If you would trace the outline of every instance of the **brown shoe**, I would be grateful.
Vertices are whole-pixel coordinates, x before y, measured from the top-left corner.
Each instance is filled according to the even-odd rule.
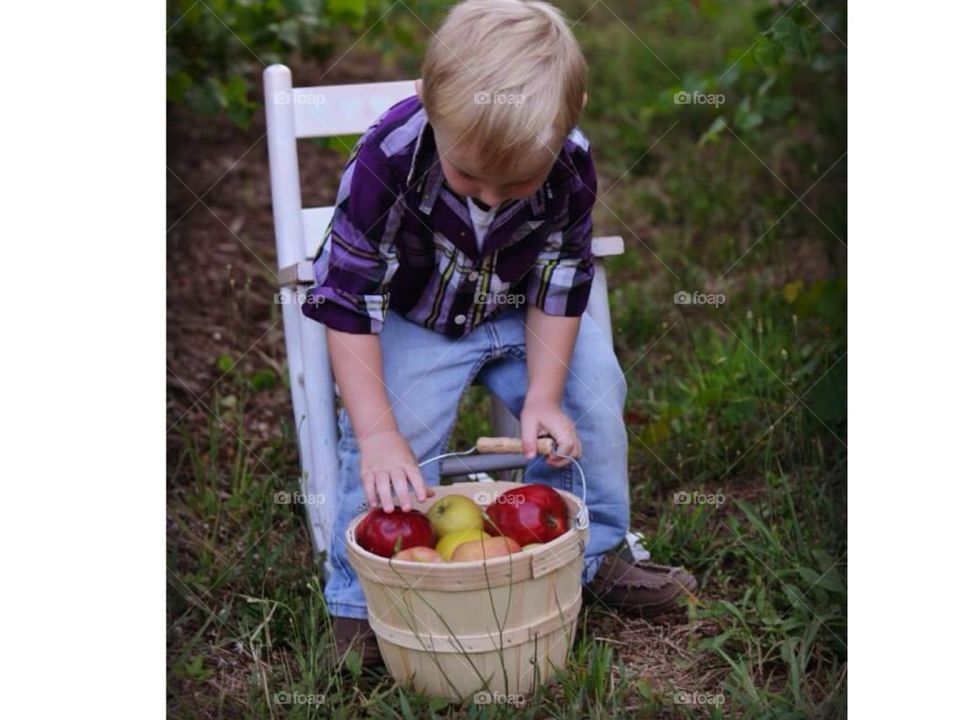
[[[615,553],[608,553],[594,579],[588,587],[603,604],[646,619],[654,618],[677,608],[679,598],[692,596],[697,587],[696,579],[684,569],[665,566],[645,561],[631,563]]]
[[[358,653],[363,666],[368,666],[380,664],[382,660],[375,636],[367,620],[333,616],[332,625],[336,651],[338,658],[342,660],[348,651],[352,650]]]

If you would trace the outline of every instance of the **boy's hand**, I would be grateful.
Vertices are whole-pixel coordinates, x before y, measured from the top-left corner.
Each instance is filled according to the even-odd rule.
[[[579,459],[581,452],[581,445],[573,423],[568,416],[564,414],[558,403],[550,401],[540,401],[527,399],[520,416],[520,427],[524,456],[529,460],[536,455],[536,440],[539,434],[548,434],[556,441],[559,452]],[[568,465],[570,461],[553,454],[545,460],[549,466],[559,468]]]
[[[358,440],[361,452],[360,475],[368,504],[372,509],[381,505],[388,514],[394,510],[393,492],[398,497],[402,511],[408,511],[412,508],[407,485],[412,485],[417,499],[421,502],[436,494],[434,489],[425,485],[419,466],[405,438],[397,430],[385,430],[368,435]]]

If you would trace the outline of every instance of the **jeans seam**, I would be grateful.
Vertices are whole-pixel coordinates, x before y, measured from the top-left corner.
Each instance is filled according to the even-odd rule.
[[[519,348],[512,346],[504,346],[504,352],[505,354],[513,356],[514,358],[524,362],[526,361],[526,353]]]
[[[485,323],[485,327],[491,344],[491,357],[498,357],[502,348],[499,335],[493,322]]]

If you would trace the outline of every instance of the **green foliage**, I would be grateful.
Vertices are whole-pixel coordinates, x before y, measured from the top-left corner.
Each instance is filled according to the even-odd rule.
[[[808,460],[822,436],[843,435],[846,412],[844,346],[845,281],[820,281],[807,290],[798,292],[791,303],[781,297],[768,300],[731,318],[729,308],[717,309],[719,326],[698,324],[682,316],[675,331],[679,345],[668,374],[660,376],[637,397],[634,413],[645,422],[635,435],[635,452],[651,459],[647,477],[654,487],[672,487],[674,472],[697,484],[708,482],[718,483],[732,475],[750,475],[763,470],[767,451],[776,448],[780,462]],[[669,471],[654,459],[658,457],[672,459]],[[793,441],[798,435],[806,439],[802,444]]]
[[[723,592],[724,599],[712,599],[690,605],[691,620],[715,625],[715,632],[693,643],[696,650],[714,655],[730,669],[722,686],[728,704],[744,709],[744,717],[841,717],[845,715],[844,679],[846,648],[846,561],[842,496],[836,495],[838,478],[801,474],[792,478],[767,474],[761,499],[752,503],[733,498],[731,512],[682,506],[665,507],[654,543],[660,552],[674,558],[681,557]],[[816,671],[819,687],[810,681]]]
[[[360,31],[370,12],[379,11],[382,0],[271,0],[262,3],[248,0],[169,0],[167,6],[167,101],[183,104],[203,116],[223,113],[238,126],[247,128],[258,105],[253,99],[252,85],[259,82],[258,72],[264,67],[277,62],[288,63],[293,55],[322,62],[331,54],[336,30],[343,28],[356,32]]]

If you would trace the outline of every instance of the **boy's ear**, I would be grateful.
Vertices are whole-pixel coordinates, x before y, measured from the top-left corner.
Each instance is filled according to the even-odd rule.
[[[588,95],[585,91],[583,95],[582,107],[581,109],[585,108],[586,105],[588,100]],[[420,80],[416,81],[419,82],[419,81]]]

